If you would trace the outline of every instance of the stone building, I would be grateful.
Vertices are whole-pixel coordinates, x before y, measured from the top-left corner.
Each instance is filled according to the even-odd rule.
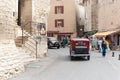
[[[47,40],[46,33],[42,34],[40,31],[42,26],[44,26],[46,31],[47,27],[47,19],[49,11],[49,0],[0,0],[0,65],[0,79],[3,80],[7,80],[7,79],[12,77],[17,74],[24,71],[24,65],[30,61],[32,61],[36,59],[37,58],[45,56],[47,52]]]
[[[84,26],[84,30],[85,32],[95,30],[97,29],[97,23],[96,25],[97,21],[97,10],[96,6],[97,8],[96,1],[97,0],[76,0],[77,2],[78,3],[84,7],[85,8],[85,12],[84,16],[85,14]]]
[[[9,39],[14,39],[15,34],[14,36],[15,22],[15,15],[14,14],[16,10],[17,9],[12,7],[16,7],[16,4],[17,0],[15,1],[16,0],[11,0],[11,2],[2,0],[0,0],[0,5],[1,3],[0,8],[0,40]],[[14,27],[11,27],[12,26]]]
[[[63,36],[65,37],[69,36],[72,37],[76,37],[76,18],[75,5],[75,1],[73,0],[51,0],[50,5],[51,6],[50,9],[50,13],[48,19],[48,36],[54,36],[58,38],[60,40]],[[70,4],[67,4],[68,3]]]
[[[119,4],[120,6],[120,1],[118,0],[86,0],[85,3],[86,8],[89,9],[90,7],[88,6],[91,6],[91,10],[90,8],[91,12],[89,13],[88,11],[88,15],[89,14],[91,14],[91,18],[92,19],[88,18],[88,21],[89,22],[90,19],[91,21],[91,23],[92,24],[88,23],[87,24],[91,27],[91,30],[98,30],[98,33],[94,34],[99,37],[103,37],[103,36],[107,38],[107,39],[110,44],[113,43],[114,43],[115,46],[119,46],[120,44],[120,31],[119,16],[120,16],[119,11],[120,13],[119,8],[120,8]]]
[[[84,32],[85,32],[90,30],[90,26],[89,28],[87,24],[86,25],[87,19],[87,11],[85,7],[83,2],[85,1],[81,0],[76,0],[76,18],[77,22],[76,20],[77,25],[76,23],[77,32],[77,36],[84,36]]]
[[[48,0],[21,0],[20,4],[19,8],[20,6],[19,13],[20,11],[19,15],[20,15],[18,18],[20,24],[22,28],[23,29],[30,34],[31,34],[34,39],[34,42],[32,43],[36,43],[35,39],[36,40],[38,41],[38,45],[36,44],[34,44],[38,46],[38,48],[39,51],[37,51],[38,56],[43,56],[46,52],[47,54],[47,34],[41,35],[40,30],[41,28],[39,27],[43,26],[42,24],[46,25],[44,26],[45,28],[45,32],[47,29],[47,21],[50,7],[49,5],[50,1]]]

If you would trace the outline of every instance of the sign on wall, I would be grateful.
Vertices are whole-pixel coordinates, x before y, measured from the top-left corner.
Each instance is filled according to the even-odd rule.
[[[41,35],[46,35],[46,24],[44,23],[39,23],[38,25],[38,29]]]

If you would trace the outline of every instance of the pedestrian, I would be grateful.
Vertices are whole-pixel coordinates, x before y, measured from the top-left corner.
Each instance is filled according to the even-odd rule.
[[[102,56],[105,57],[106,55],[106,51],[107,47],[106,42],[104,39],[102,42]]]
[[[66,42],[66,38],[64,37],[62,37],[61,43],[61,47],[65,48]]]
[[[101,54],[102,52],[102,39],[100,39],[102,38],[98,39],[98,49]]]

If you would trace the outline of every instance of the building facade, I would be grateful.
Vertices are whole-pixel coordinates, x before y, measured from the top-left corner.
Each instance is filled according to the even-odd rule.
[[[60,41],[61,37],[65,36],[64,37],[70,36],[71,37],[76,37],[76,18],[75,5],[75,1],[73,0],[51,0],[50,4],[51,8],[50,6],[50,11],[48,19],[48,28],[47,35],[50,36],[54,36],[58,38]],[[70,4],[67,4],[68,3]]]
[[[114,43],[114,45],[119,46],[120,44],[120,31],[119,16],[120,16],[119,11],[120,13],[119,8],[120,8],[119,4],[120,6],[120,1],[118,0],[104,0],[106,1],[98,0],[86,0],[85,4],[86,8],[89,8],[90,5],[91,7],[90,11],[91,9],[91,12],[89,13],[88,11],[88,14],[92,14],[91,15],[91,19],[88,18],[88,23],[90,19],[91,20],[91,24],[89,23],[87,24],[92,26],[90,26],[91,28],[91,30],[97,30],[98,32],[96,35],[96,36],[107,37],[107,39],[110,43]],[[105,32],[106,33],[101,33],[101,32]]]
[[[47,35],[45,31],[47,28],[47,21],[49,10],[49,5],[50,1],[48,0],[0,0],[0,57],[1,59],[0,64],[1,69],[0,70],[0,79],[2,80],[6,80],[11,77],[12,77],[17,74],[24,71],[24,65],[30,61],[33,61],[35,57],[38,58],[43,57],[46,55],[47,51]],[[20,43],[20,45],[22,41],[22,46],[19,46],[15,43]],[[24,39],[24,38],[27,38],[25,42]],[[43,28],[44,26],[44,30]],[[23,33],[24,31],[24,35]],[[24,40],[24,44],[23,42]]]
[[[92,23],[90,21],[91,21],[90,19],[91,19],[91,14],[90,14],[91,12],[90,12],[91,10],[90,11],[91,7],[89,6],[89,7],[86,7],[87,2],[86,4],[84,0],[76,0],[76,19],[78,20],[76,22],[77,23],[76,26],[77,26],[77,34],[78,36],[84,36],[85,35],[85,32],[87,32],[91,30],[91,25],[90,24]],[[89,18],[89,22],[88,22],[88,18]],[[89,13],[89,14],[88,13]],[[89,23],[89,24],[88,24]]]
[[[19,15],[18,18],[21,28],[27,32],[35,39],[35,44],[37,39],[38,46],[37,44],[34,45],[37,45],[38,49],[38,55],[39,57],[45,55],[43,54],[47,53],[47,31],[46,33],[47,29],[47,23],[48,17],[50,6],[50,0],[21,0],[20,3],[19,9],[19,13],[20,17]]]
[[[103,31],[105,30],[108,31],[114,30],[116,32],[109,34],[111,35],[106,36],[111,39],[109,40],[113,43],[114,43],[115,46],[120,46],[120,23],[119,22],[120,18],[119,20],[120,14],[119,15],[120,9],[119,11],[120,7],[119,4],[120,6],[120,1],[118,0],[111,0],[101,1],[99,0],[98,3],[99,4],[98,7],[99,12],[98,15],[98,23],[99,21],[98,26],[98,30]]]

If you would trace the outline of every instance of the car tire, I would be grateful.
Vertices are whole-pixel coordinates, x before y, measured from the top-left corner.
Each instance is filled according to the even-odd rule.
[[[74,60],[74,56],[70,56],[70,59],[71,61]]]
[[[61,48],[59,47],[61,46],[57,46],[57,49]]]
[[[50,48],[49,44],[48,47],[49,48]]]
[[[87,56],[87,60],[90,60],[90,56]]]

